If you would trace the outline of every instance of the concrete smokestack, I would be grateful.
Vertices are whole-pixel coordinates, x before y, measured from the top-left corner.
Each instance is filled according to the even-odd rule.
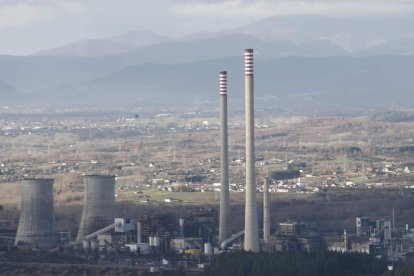
[[[78,242],[85,236],[103,228],[113,223],[114,223],[114,218],[115,198],[114,194],[115,184],[115,176],[109,175],[87,175],[83,177],[84,187],[84,199],[82,216],[77,239]]]
[[[15,241],[15,245],[24,244],[29,244],[35,247],[42,248],[50,248],[57,245],[57,240],[54,231],[54,217],[53,194],[53,179],[24,179],[21,184],[21,211],[18,228]]]
[[[269,195],[269,184],[270,180],[267,176],[264,181],[263,194],[263,236],[264,240],[268,245],[270,242],[270,214]]]
[[[220,133],[221,137],[221,183],[220,206],[220,211],[219,240],[220,244],[227,238],[229,237],[229,233],[228,226],[230,206],[229,193],[229,175],[228,152],[228,132],[227,109],[227,71],[221,71],[219,78],[220,104],[220,125],[221,129]]]
[[[253,60],[253,49],[246,49],[244,53],[245,75],[245,109],[246,131],[246,191],[245,214],[245,231],[244,250],[255,252],[259,252],[258,227],[257,202],[256,197],[256,183],[255,160],[254,126],[254,95]]]
[[[137,222],[137,243],[142,243],[142,231],[141,222]]]
[[[179,236],[183,238],[185,237],[185,222],[184,218],[180,218],[179,221]]]

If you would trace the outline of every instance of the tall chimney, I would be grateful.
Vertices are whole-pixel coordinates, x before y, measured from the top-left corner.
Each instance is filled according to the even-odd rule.
[[[245,109],[246,131],[246,191],[245,214],[245,231],[244,250],[255,252],[259,252],[258,227],[257,205],[256,194],[255,159],[254,132],[254,89],[253,66],[253,49],[246,49],[244,53],[245,75]]]
[[[136,227],[137,225],[137,243],[142,243],[142,228],[141,223],[142,222],[138,221]]]
[[[220,205],[220,214],[219,237],[219,241],[220,243],[229,237],[228,223],[229,217],[230,204],[229,197],[229,176],[228,153],[228,133],[227,110],[227,71],[221,71],[219,78],[220,104],[220,120],[221,148],[221,182]]]
[[[263,236],[265,243],[269,244],[270,242],[270,216],[269,197],[269,179],[270,178],[266,177],[264,182],[263,193]]]
[[[179,236],[182,238],[186,237],[185,236],[185,222],[184,218],[180,218],[179,221]]]

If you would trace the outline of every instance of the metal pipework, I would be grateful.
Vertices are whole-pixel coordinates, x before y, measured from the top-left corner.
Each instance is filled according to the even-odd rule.
[[[84,189],[84,199],[82,216],[77,238],[77,241],[81,241],[83,237],[88,235],[113,223],[114,219],[115,197],[115,176],[111,175],[87,175],[83,177]]]
[[[229,235],[228,225],[229,221],[230,202],[229,195],[229,175],[228,152],[228,129],[227,106],[227,71],[221,71],[219,77],[220,108],[220,124],[221,146],[221,181],[220,204],[220,212],[219,217],[220,221],[219,228],[219,241],[220,243],[227,239]]]
[[[26,244],[39,248],[51,248],[57,245],[57,237],[54,232],[54,216],[53,193],[53,179],[47,179],[41,178],[37,179],[33,178],[23,180],[21,184],[21,211],[18,228],[15,240],[15,245]]]
[[[254,86],[253,63],[253,49],[246,49],[244,53],[245,79],[245,109],[246,131],[246,189],[245,212],[245,231],[244,250],[255,252],[259,252],[258,225],[256,190],[255,154],[254,127]]]

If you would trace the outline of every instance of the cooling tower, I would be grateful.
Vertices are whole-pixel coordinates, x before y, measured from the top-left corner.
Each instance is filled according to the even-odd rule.
[[[87,175],[83,177],[84,187],[84,199],[82,216],[77,238],[79,242],[83,237],[114,223],[114,219],[115,197],[114,193],[115,185],[115,176],[109,175]]]
[[[227,71],[221,71],[219,77],[220,108],[220,119],[221,149],[221,184],[220,203],[219,242],[220,244],[227,238],[229,237],[228,224],[230,207],[229,194],[229,175],[228,152],[228,133],[227,110]]]
[[[253,49],[246,49],[244,53],[245,75],[245,109],[246,131],[246,189],[245,212],[245,231],[244,250],[255,252],[259,252],[258,227],[257,202],[256,195],[256,183],[255,160],[254,122],[254,90],[253,67]]]
[[[18,228],[15,241],[15,245],[25,244],[29,244],[35,247],[42,248],[50,248],[58,244],[54,230],[54,217],[53,194],[53,179],[38,179],[24,179],[21,184],[21,211]]]

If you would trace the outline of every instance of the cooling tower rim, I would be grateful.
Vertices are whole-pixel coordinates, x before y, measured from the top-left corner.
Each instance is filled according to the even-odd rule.
[[[32,178],[23,178],[22,181],[54,181],[54,179],[52,178],[36,178],[30,177]]]
[[[114,178],[117,176],[115,175],[105,175],[91,174],[87,174],[82,176],[85,178]]]

